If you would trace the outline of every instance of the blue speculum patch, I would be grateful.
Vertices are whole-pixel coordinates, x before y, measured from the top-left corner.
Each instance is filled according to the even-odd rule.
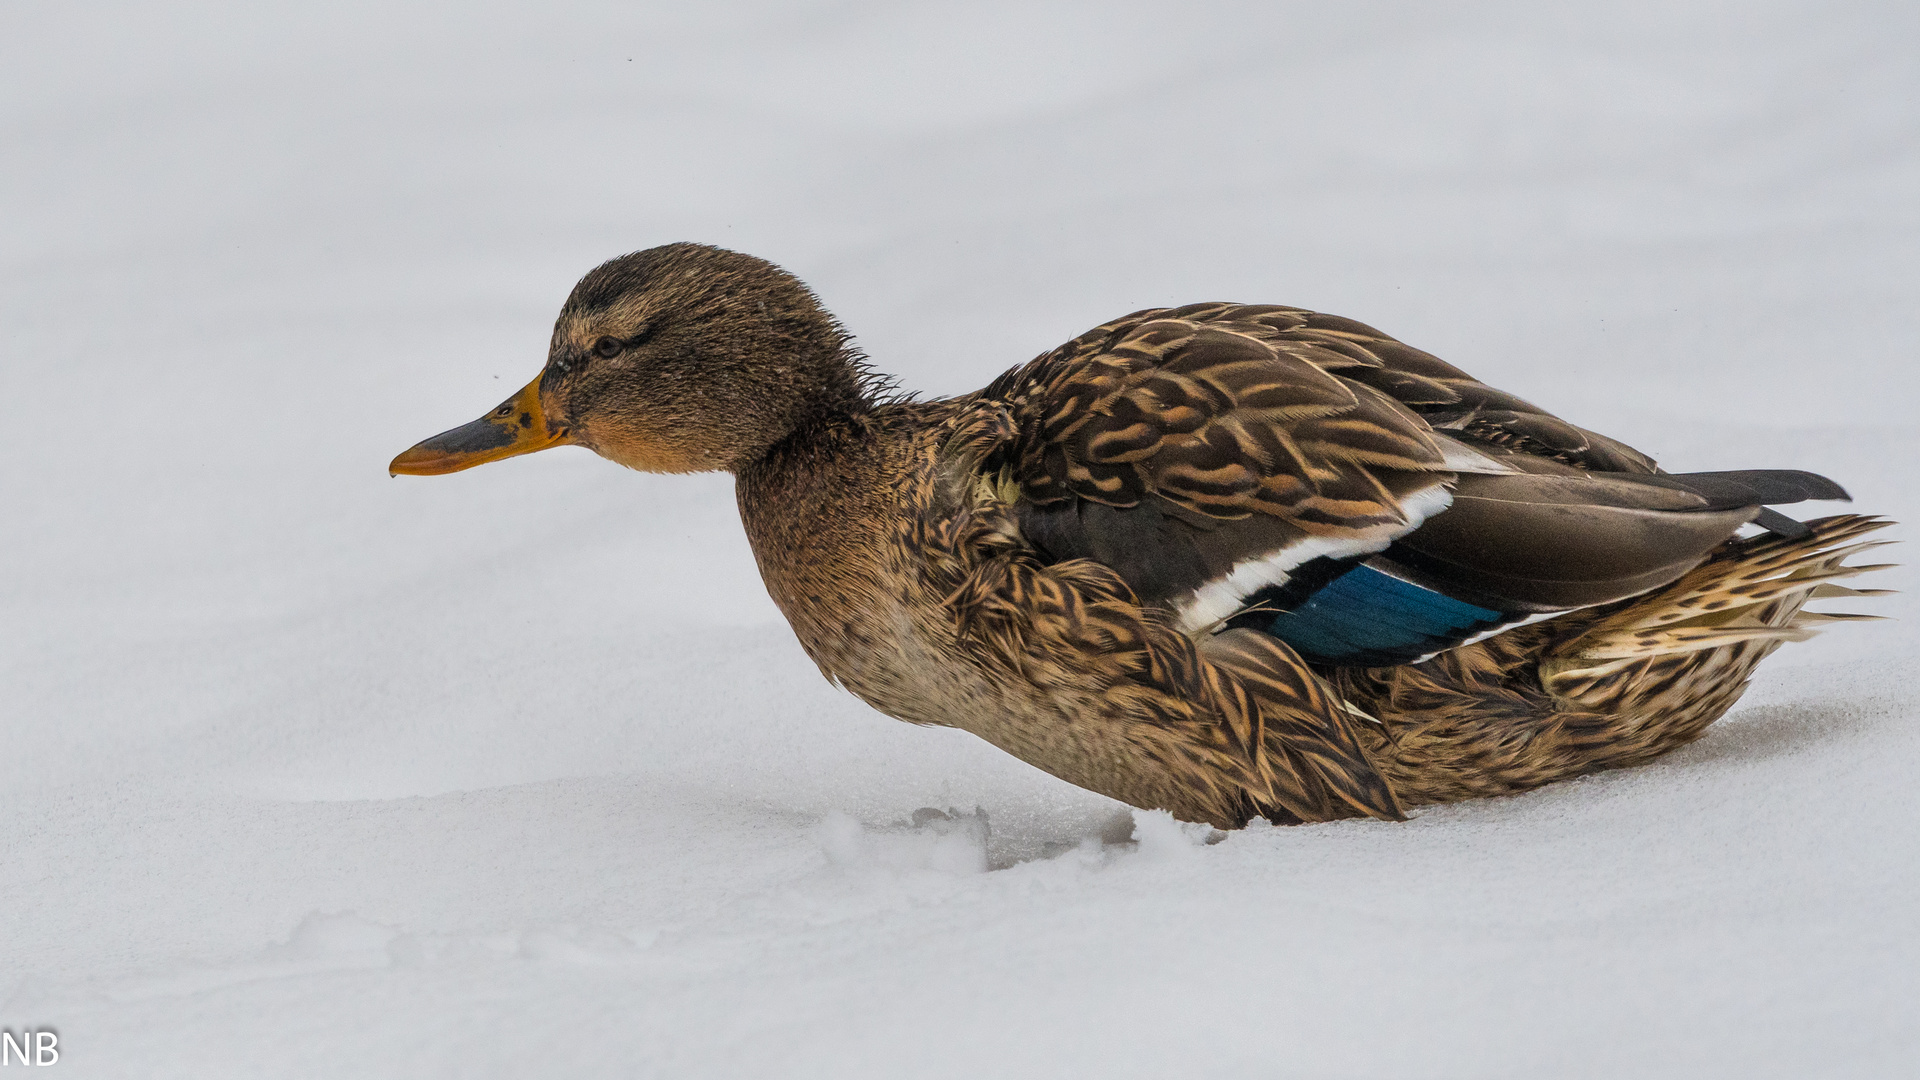
[[[1409,662],[1450,647],[1511,622],[1520,616],[1469,603],[1412,583],[1365,564],[1358,564],[1288,610],[1275,614],[1267,624],[1237,618],[1236,625],[1249,625],[1282,639],[1311,662],[1347,665],[1389,665]]]

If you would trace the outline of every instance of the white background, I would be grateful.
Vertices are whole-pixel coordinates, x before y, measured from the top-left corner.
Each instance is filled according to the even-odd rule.
[[[1218,299],[1299,304],[1364,320],[1682,470],[1800,466],[1840,479],[1864,510],[1913,519],[1920,264],[1920,10],[1910,3],[976,4],[99,4],[12,1],[0,17],[0,288],[0,1025],[57,1028],[66,1076],[1068,1077],[1907,1076],[1920,1072],[1920,825],[1912,621],[1843,627],[1773,658],[1743,703],[1699,743],[1649,767],[1383,823],[1250,830],[1212,846],[1153,816],[1125,844],[1126,811],[959,734],[891,722],[822,682],[761,590],[724,477],[644,477],[570,448],[430,481],[384,475],[393,453],[487,410],[539,370],[554,313],[576,277],[604,258],[677,239],[708,241],[772,258],[810,282],[882,367],[925,394],[959,393],[1104,319],[1139,307]],[[898,824],[924,805],[984,814],[916,828]]]

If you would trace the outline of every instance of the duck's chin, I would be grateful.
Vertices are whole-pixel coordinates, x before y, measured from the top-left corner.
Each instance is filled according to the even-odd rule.
[[[580,434],[573,441],[590,449],[603,458],[637,471],[652,473],[676,474],[724,471],[728,464],[721,456],[693,447],[678,444],[663,439],[640,436],[589,432]]]

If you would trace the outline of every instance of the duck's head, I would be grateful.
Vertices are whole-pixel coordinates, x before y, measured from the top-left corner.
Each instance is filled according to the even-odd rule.
[[[630,468],[655,472],[738,470],[813,418],[865,407],[861,370],[844,332],[801,281],[765,260],[713,247],[683,242],[615,258],[590,272],[574,287],[556,322],[546,365],[538,377],[488,415],[417,444],[394,459],[389,472],[433,476],[563,444],[581,445]]]

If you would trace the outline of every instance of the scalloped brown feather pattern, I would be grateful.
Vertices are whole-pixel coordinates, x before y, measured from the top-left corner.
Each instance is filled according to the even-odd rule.
[[[1651,460],[1473,379],[1449,364],[1356,322],[1288,307],[1215,303],[1138,312],[1106,324],[1004,375],[975,398],[976,408],[999,411],[991,441],[972,455],[1008,472],[1029,500],[1044,505],[1074,498],[1126,508],[1153,494],[1191,512],[1226,521],[1258,514],[1284,520],[1310,535],[1339,536],[1407,523],[1406,497],[1451,479],[1435,430],[1462,441],[1531,453],[1584,467],[1650,473]]]
[[[1126,749],[1070,770],[1040,754],[1028,759],[1097,790],[1124,794],[1137,805],[1165,806],[1188,819],[1235,827],[1258,815],[1285,822],[1321,821],[1364,815],[1395,819],[1403,816],[1395,797],[1370,760],[1352,717],[1281,641],[1237,630],[1196,642],[1138,603],[1125,581],[1101,563],[1081,559],[1043,565],[1022,539],[1006,504],[981,490],[957,513],[922,516],[905,541],[922,554],[923,580],[940,591],[958,626],[958,645],[998,681],[1013,679],[1060,703],[1059,714],[1094,721],[1073,738],[1115,743]]]
[[[1028,498],[1044,505],[1073,497],[1128,508],[1152,493],[1199,515],[1230,520],[1258,513],[1293,521],[1309,532],[1336,532],[1405,521],[1400,505],[1406,485],[1384,483],[1379,472],[1423,474],[1426,487],[1443,479],[1444,455],[1424,421],[1385,392],[1333,373],[1375,364],[1351,343],[1286,336],[1306,324],[1306,313],[1284,308],[1198,305],[1186,308],[1138,313],[1085,334],[999,381],[982,396],[1006,409],[1013,431],[1005,462]]]

